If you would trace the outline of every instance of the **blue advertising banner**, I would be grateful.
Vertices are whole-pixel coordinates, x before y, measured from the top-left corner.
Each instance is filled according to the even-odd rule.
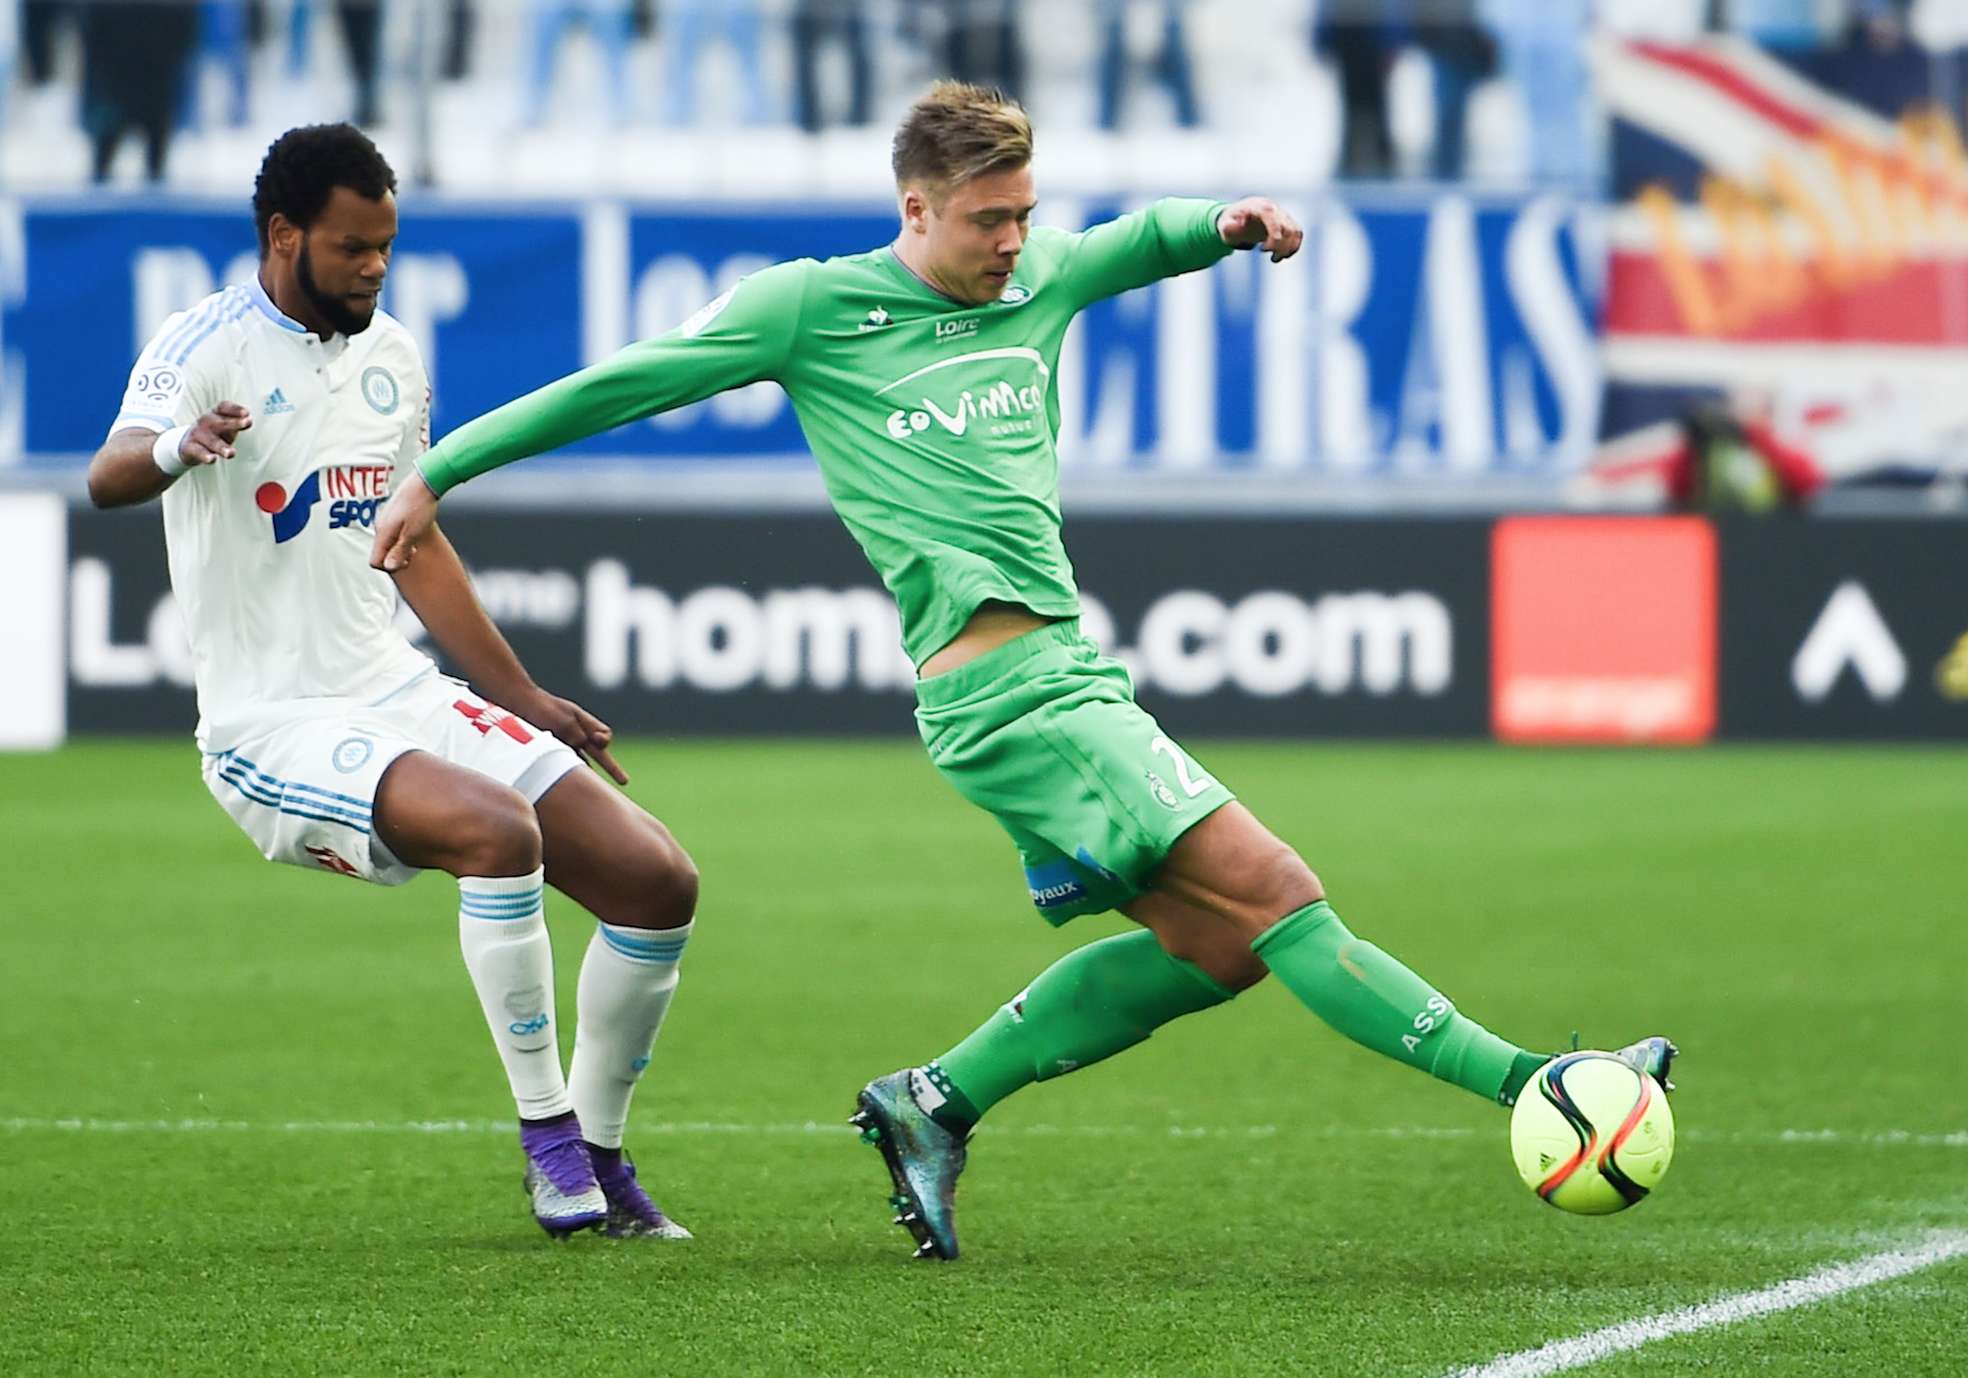
[[[1295,207],[1309,228],[1306,251],[1285,266],[1239,254],[1217,268],[1093,305],[1069,336],[1061,363],[1062,461],[1089,470],[1301,473],[1427,481],[1560,477],[1583,464],[1599,425],[1600,381],[1591,326],[1598,275],[1581,211],[1562,202],[1447,194],[1360,202],[1326,197]],[[857,252],[893,237],[894,213],[882,207],[656,207],[617,203],[488,205],[408,198],[384,303],[421,344],[435,384],[435,433],[680,321],[744,274],[781,258]],[[0,467],[58,470],[78,464],[99,444],[135,355],[164,317],[254,270],[251,219],[240,206],[170,200],[0,201]],[[789,405],[774,384],[760,384],[575,445],[560,462],[750,459],[797,465],[805,454]],[[1126,206],[1047,204],[1040,217],[1071,226],[1106,219]]]

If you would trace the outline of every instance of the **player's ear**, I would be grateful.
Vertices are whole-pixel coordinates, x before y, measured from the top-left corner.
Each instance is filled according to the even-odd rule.
[[[284,255],[292,253],[296,249],[302,230],[281,212],[276,211],[269,217],[267,231],[269,248]]]
[[[919,186],[909,186],[903,190],[901,198],[902,216],[905,228],[917,233],[926,232],[929,206],[926,196]]]

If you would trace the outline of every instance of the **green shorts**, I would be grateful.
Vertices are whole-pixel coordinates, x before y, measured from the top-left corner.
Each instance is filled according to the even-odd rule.
[[[1033,904],[1053,924],[1118,907],[1142,893],[1178,838],[1234,797],[1167,736],[1135,699],[1125,666],[1104,656],[1071,619],[1039,628],[946,673],[917,682],[917,724],[932,761],[964,797],[994,815],[1021,852]]]

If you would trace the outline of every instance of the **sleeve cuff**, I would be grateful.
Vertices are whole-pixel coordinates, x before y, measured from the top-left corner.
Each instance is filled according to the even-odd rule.
[[[454,485],[443,480],[430,462],[433,451],[427,451],[414,462],[415,469],[433,495],[440,498]]]
[[[1236,251],[1237,246],[1233,246],[1223,239],[1220,226],[1221,219],[1232,203],[1225,201],[1218,201],[1210,207],[1206,217],[1208,233],[1215,246],[1226,255]]]

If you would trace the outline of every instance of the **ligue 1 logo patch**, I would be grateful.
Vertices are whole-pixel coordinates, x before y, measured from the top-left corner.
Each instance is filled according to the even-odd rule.
[[[142,373],[134,380],[133,391],[141,394],[152,402],[165,403],[171,401],[182,388],[182,376],[170,367],[160,367]]]
[[[396,381],[389,371],[379,366],[371,366],[362,373],[360,385],[363,397],[372,408],[381,415],[388,416],[396,410],[400,401],[399,389]]]
[[[359,769],[370,760],[373,753],[373,743],[365,737],[352,737],[344,740],[335,747],[331,757],[335,769],[343,773],[351,773]]]

